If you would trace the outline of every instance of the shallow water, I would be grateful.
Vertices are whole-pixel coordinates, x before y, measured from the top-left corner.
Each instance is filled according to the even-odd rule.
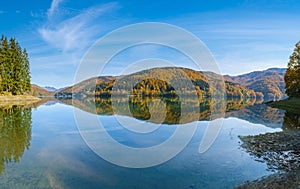
[[[10,144],[2,147],[0,154],[3,166],[0,181],[0,188],[131,188],[232,188],[245,182],[257,179],[263,176],[272,174],[267,168],[266,164],[257,161],[240,147],[239,135],[255,135],[261,133],[280,131],[284,112],[277,111],[278,115],[272,113],[274,121],[263,116],[255,114],[260,107],[253,105],[226,112],[226,118],[216,118],[224,121],[218,137],[209,150],[202,154],[198,152],[200,142],[208,126],[209,121],[205,120],[196,121],[198,127],[191,140],[184,150],[170,160],[162,164],[147,168],[125,168],[109,163],[100,157],[90,149],[81,137],[75,122],[73,106],[57,102],[31,109],[31,120],[28,135],[28,126],[24,129],[24,124],[19,124],[19,121],[12,123],[10,127],[19,127],[15,130],[23,134],[24,141],[17,137],[7,140],[7,133],[16,131],[3,129],[8,124],[0,126],[2,127],[0,140]],[[114,139],[125,145],[141,148],[158,144],[167,139],[180,124],[162,124],[159,129],[147,135],[132,133],[122,127],[115,116],[122,116],[128,119],[137,119],[123,115],[112,115],[106,112],[97,116]],[[8,147],[17,158],[8,159],[6,152]],[[3,116],[10,117],[11,111],[5,111]],[[31,145],[22,144],[28,140]],[[87,115],[92,113],[84,111]]]

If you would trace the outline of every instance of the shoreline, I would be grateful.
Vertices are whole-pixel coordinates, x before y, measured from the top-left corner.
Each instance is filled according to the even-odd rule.
[[[295,186],[299,186],[300,182],[300,132],[299,128],[294,130],[288,130],[279,132],[245,136],[238,136],[242,142],[241,147],[248,153],[257,161],[266,163],[267,166],[270,171],[274,171],[274,174],[268,175],[256,180],[247,182],[235,188],[241,189],[256,188],[295,188]]]
[[[40,101],[41,99],[37,97],[29,95],[0,95],[0,106],[11,105],[25,105],[34,103]]]

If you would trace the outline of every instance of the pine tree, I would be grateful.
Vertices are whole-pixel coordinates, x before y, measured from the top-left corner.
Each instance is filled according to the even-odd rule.
[[[28,55],[25,48],[23,51],[16,39],[12,38],[9,40],[3,35],[0,39],[0,94],[6,93],[10,93],[14,95],[19,94],[23,94],[29,91],[31,87],[30,82],[30,72]]]
[[[11,86],[11,90],[12,94],[16,95],[21,93],[21,76],[22,64],[22,60],[19,58],[21,57],[20,53],[20,49],[18,45],[18,44],[14,38],[11,38],[10,41],[11,60],[11,65],[10,67],[12,72],[11,75],[10,82]]]
[[[293,53],[290,57],[290,61],[289,61],[287,70],[284,78],[286,85],[285,90],[286,88],[286,92],[289,97],[300,97],[300,42],[299,42],[294,46],[296,46]]]
[[[11,73],[10,68],[10,53],[8,40],[6,37],[2,36],[1,51],[0,59],[1,69],[2,88],[3,91],[0,91],[2,92],[4,91],[9,92],[10,88],[9,82]]]
[[[26,49],[24,49],[22,56],[24,62],[23,73],[23,77],[24,81],[23,85],[24,87],[24,91],[30,91],[31,87],[31,83],[30,68],[28,55]]]
[[[3,84],[3,77],[4,73],[3,72],[4,68],[3,61],[3,55],[4,57],[3,53],[2,44],[4,39],[4,35],[2,35],[2,37],[0,39],[0,91],[1,93],[4,89]]]

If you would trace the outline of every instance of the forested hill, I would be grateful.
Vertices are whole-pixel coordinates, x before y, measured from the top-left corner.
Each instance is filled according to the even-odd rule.
[[[76,96],[83,97],[87,96],[110,97],[114,85],[117,78],[118,92],[121,94],[127,94],[147,96],[167,96],[167,97],[176,95],[176,91],[170,83],[178,83],[181,90],[187,95],[191,94],[187,86],[190,82],[196,90],[199,98],[205,98],[210,97],[212,91],[217,89],[209,86],[208,78],[213,82],[223,77],[222,76],[209,72],[201,72],[185,68],[171,67],[164,68],[155,68],[138,72],[130,75],[120,77],[104,76],[88,79],[73,86],[65,89],[56,94],[57,97],[67,97]],[[226,81],[225,84],[227,95],[227,97],[234,98],[256,98],[256,93],[252,90],[250,90],[236,83]],[[136,84],[134,86],[130,86],[131,82]]]
[[[228,98],[255,98],[258,100],[263,100],[267,101],[286,97],[284,90],[285,85],[284,82],[284,76],[286,69],[282,68],[272,68],[262,71],[257,71],[237,76],[231,76],[225,75],[224,78]],[[171,94],[173,90],[167,81],[174,79],[181,79],[182,70],[188,76],[190,81],[194,84],[198,94],[201,98],[209,96],[210,91],[209,90],[208,78],[220,77],[219,75],[209,72],[201,72],[185,68],[171,67],[165,68],[155,68],[139,72],[123,77],[124,82],[123,85],[126,86],[126,80],[140,79],[142,81],[132,88],[131,94],[136,94],[142,91],[145,96],[160,96],[164,94]],[[115,80],[119,77],[105,76],[99,76],[101,77],[92,78],[65,89],[56,94],[57,97],[88,96],[94,95],[99,96],[110,96],[112,88],[115,84]],[[150,78],[151,75],[161,79]],[[142,78],[149,78],[145,80]]]
[[[256,71],[246,74],[235,76],[224,75],[225,80],[240,84],[241,85],[258,93],[262,93],[265,101],[282,99],[283,98],[287,97],[285,93],[285,86],[284,77],[286,70],[285,68],[272,68],[262,71]]]
[[[38,97],[54,97],[55,92],[49,91],[35,84],[32,84],[31,87],[31,89],[29,93],[30,95]]]

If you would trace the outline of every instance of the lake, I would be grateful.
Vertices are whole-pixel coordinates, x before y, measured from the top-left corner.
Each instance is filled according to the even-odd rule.
[[[254,180],[274,173],[273,170],[268,170],[266,163],[258,161],[242,148],[239,136],[256,135],[261,133],[281,131],[284,123],[284,129],[290,129],[285,122],[287,116],[284,111],[268,107],[263,104],[255,104],[255,102],[235,101],[228,101],[224,116],[212,118],[223,121],[220,133],[207,151],[199,154],[199,145],[209,125],[211,116],[210,103],[204,102],[200,103],[200,112],[196,115],[187,115],[188,119],[182,122],[178,111],[182,105],[177,100],[165,99],[158,101],[153,99],[141,100],[132,100],[127,107],[126,100],[117,101],[117,111],[113,106],[111,99],[83,100],[52,100],[28,107],[20,106],[0,107],[0,140],[0,184],[1,188],[129,188],[233,188],[246,182]],[[78,129],[74,115],[74,110],[88,116],[96,116],[111,137],[123,145],[139,148],[143,148],[156,145],[168,139],[177,128],[193,122],[197,125],[195,132],[187,145],[179,154],[162,164],[145,168],[126,168],[111,163],[98,156],[85,142]],[[143,125],[160,126],[149,134],[134,133],[123,127],[117,119],[121,118],[131,121],[137,121]],[[166,107],[165,115],[162,120],[158,115],[152,119],[151,114],[157,113],[149,108],[150,104],[155,107]],[[115,157],[119,152],[113,148],[108,148]]]

